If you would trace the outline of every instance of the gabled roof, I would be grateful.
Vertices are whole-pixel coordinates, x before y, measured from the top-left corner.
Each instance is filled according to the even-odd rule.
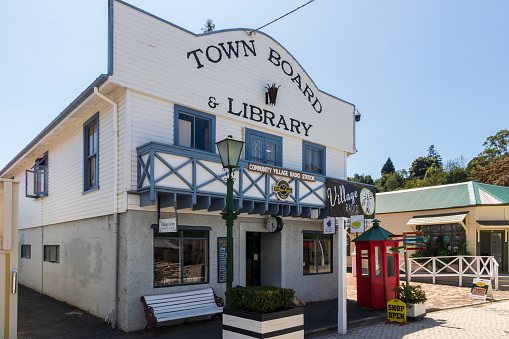
[[[378,222],[375,222],[373,226],[368,230],[359,236],[352,240],[353,242],[366,241],[385,241],[389,240],[389,236],[393,235],[392,233],[379,226]]]
[[[509,187],[499,186],[470,181],[468,182],[446,185],[427,187],[376,194],[376,213],[390,213],[442,209],[483,205],[494,205],[509,204]]]

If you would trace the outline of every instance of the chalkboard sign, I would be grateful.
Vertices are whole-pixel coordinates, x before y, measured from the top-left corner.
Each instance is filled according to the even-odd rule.
[[[227,238],[225,237],[218,237],[218,271],[218,281],[219,283],[226,282],[227,280]]]

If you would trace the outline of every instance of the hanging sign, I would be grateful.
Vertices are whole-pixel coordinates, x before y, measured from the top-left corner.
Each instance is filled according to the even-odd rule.
[[[471,289],[470,296],[469,298],[477,299],[481,299],[485,301],[487,297],[489,297],[493,300],[493,293],[491,284],[491,280],[487,279],[484,279],[474,278]]]
[[[177,232],[177,219],[175,218],[170,218],[166,219],[159,219],[159,232],[162,233],[173,232]]]
[[[398,299],[393,299],[387,303],[387,316],[388,322],[402,323],[406,323],[406,304],[400,300]]]
[[[335,232],[335,218],[331,217],[328,217],[323,219],[323,233],[326,234],[334,234]]]
[[[218,237],[218,271],[218,283],[222,283],[227,281],[227,238],[225,237]]]
[[[292,195],[293,191],[294,190],[290,186],[286,180],[279,180],[275,186],[273,186],[273,191],[275,192],[277,196],[280,200],[284,200],[288,198],[291,193]]]
[[[350,217],[353,215],[362,215],[367,219],[371,219],[375,218],[375,199],[376,187],[347,181],[328,178],[326,179],[327,193],[327,215],[337,217]]]
[[[363,233],[365,229],[365,220],[364,215],[352,215],[350,218],[350,233]]]

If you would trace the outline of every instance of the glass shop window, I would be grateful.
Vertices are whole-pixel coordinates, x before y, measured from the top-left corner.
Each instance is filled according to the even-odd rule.
[[[466,235],[465,231],[461,224],[457,223],[450,224],[430,225],[421,226],[417,226],[417,230],[422,231],[426,246],[426,256],[460,255],[465,249]]]
[[[187,231],[185,230],[172,233],[164,233],[154,232],[154,287],[156,287],[208,283],[209,257],[209,231]]]
[[[317,234],[311,233],[303,233],[303,275],[331,273],[332,271],[332,235]]]

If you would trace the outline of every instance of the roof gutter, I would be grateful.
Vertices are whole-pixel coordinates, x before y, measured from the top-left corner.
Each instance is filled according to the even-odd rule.
[[[94,93],[94,88],[103,84],[108,78],[107,74],[102,74],[97,78],[95,79],[93,83],[86,88],[76,99],[72,102],[40,133],[19,153],[0,171],[0,178],[6,172],[21,159],[36,145],[48,134],[63,121],[77,108]]]

